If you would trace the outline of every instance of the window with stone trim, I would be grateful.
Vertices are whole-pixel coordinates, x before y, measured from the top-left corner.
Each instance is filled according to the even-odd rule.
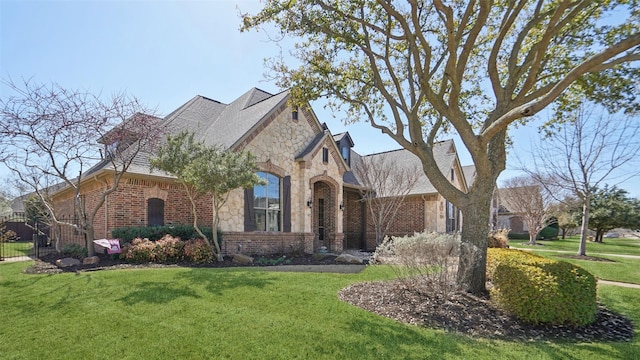
[[[265,185],[255,185],[253,192],[254,200],[255,230],[260,231],[281,231],[281,211],[282,207],[281,202],[281,179],[274,174],[263,172],[256,173],[265,181]]]
[[[267,185],[248,188],[244,190],[244,232],[265,231],[269,228],[273,229],[277,227],[278,230],[269,230],[273,231],[291,232],[292,227],[291,222],[291,176],[285,176],[281,178],[273,174],[262,172],[256,173],[267,182]],[[275,201],[276,197],[275,191],[268,190],[275,187],[276,179],[279,183],[279,202]],[[280,213],[277,217],[275,205],[279,203],[280,207]],[[267,208],[270,202],[272,209]],[[282,221],[281,225],[277,222]],[[271,178],[270,183],[268,178]]]

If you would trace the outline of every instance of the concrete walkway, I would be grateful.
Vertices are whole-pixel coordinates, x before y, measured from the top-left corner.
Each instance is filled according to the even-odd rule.
[[[636,284],[603,280],[598,280],[598,284],[619,286],[622,287],[633,288],[640,289],[640,284]],[[553,250],[539,249],[523,248],[517,247],[511,247],[514,249],[526,251],[532,251],[549,252],[567,254],[576,254],[576,251]],[[635,255],[619,254],[597,253],[593,253],[589,252],[587,256],[606,256],[627,258],[634,259],[640,259],[640,256]]]
[[[617,282],[604,280],[597,280],[598,284],[606,285],[610,285],[624,287],[631,288],[640,289],[640,284],[634,284],[621,282]]]
[[[343,265],[336,264],[332,265],[285,265],[262,267],[263,270],[267,271],[290,272],[304,272],[327,273],[338,273],[349,274],[358,273],[365,269],[366,265]],[[609,285],[631,288],[640,289],[640,284],[634,284],[621,282],[617,282],[605,280],[598,280],[598,284]],[[5,258],[0,264],[5,263],[34,260],[35,259],[25,256],[20,257],[15,257]],[[640,256],[611,254],[595,254],[597,255],[620,256],[624,257],[639,258],[640,260]],[[568,251],[556,251],[554,252],[569,253],[572,253]],[[547,251],[553,252],[553,250],[544,250]]]
[[[577,251],[555,250],[540,249],[536,248],[534,249],[530,248],[510,247],[513,249],[527,251],[553,252],[555,253],[570,254],[577,255]],[[627,258],[636,259],[640,259],[640,256],[636,255],[618,254],[599,253],[595,253],[589,252],[586,256],[607,256]]]

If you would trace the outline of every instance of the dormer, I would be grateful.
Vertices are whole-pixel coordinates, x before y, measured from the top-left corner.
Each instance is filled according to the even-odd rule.
[[[334,141],[335,141],[337,146],[340,151],[341,155],[349,167],[351,164],[351,150],[355,144],[347,131],[343,133],[337,134],[333,136]]]

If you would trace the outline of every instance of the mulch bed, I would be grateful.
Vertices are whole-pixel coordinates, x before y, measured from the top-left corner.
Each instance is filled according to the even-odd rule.
[[[631,341],[635,334],[633,325],[630,320],[599,305],[595,323],[578,328],[567,325],[534,325],[523,322],[495,308],[487,296],[478,297],[467,293],[455,293],[446,298],[408,290],[401,281],[385,281],[354,284],[342,290],[339,294],[340,299],[374,313],[405,323],[448,331],[478,337],[511,340],[558,340],[570,342],[615,341]]]
[[[174,264],[155,264],[151,263],[137,264],[127,262],[109,255],[101,254],[96,254],[100,259],[99,264],[83,264],[61,268],[55,265],[57,260],[68,256],[56,253],[51,253],[43,256],[38,259],[33,266],[27,268],[24,272],[30,274],[51,274],[67,272],[93,271],[115,269],[138,268],[186,267],[213,268],[246,267],[258,267],[280,265],[335,265],[336,255],[328,254],[322,256],[312,255],[295,256],[287,257],[282,262],[275,262],[280,256],[259,256],[254,257],[254,263],[245,265],[232,262],[232,257],[225,257],[223,262],[216,261],[211,263],[201,264],[182,263]],[[264,262],[259,262],[260,259],[267,260]]]
[[[444,330],[450,332],[485,338],[528,341],[535,340],[550,340],[570,342],[615,341],[631,341],[636,333],[630,320],[599,305],[596,321],[588,326],[577,328],[567,325],[534,325],[523,322],[495,308],[487,296],[476,296],[466,293],[454,293],[445,298],[424,292],[410,291],[399,281],[356,283],[340,291],[339,299],[374,313],[408,324]],[[201,265],[183,264],[166,265],[160,264],[133,264],[105,255],[99,255],[100,263],[96,265],[82,265],[59,268],[54,263],[63,256],[56,254],[49,254],[36,261],[34,265],[26,269],[24,273],[37,274],[46,274],[132,268],[175,267],[179,266],[220,268],[246,266],[234,263],[227,257],[224,261]],[[287,258],[287,265],[335,265],[335,255],[327,255],[323,257],[313,256],[299,256]],[[254,262],[251,266],[271,266],[276,264]],[[275,260],[276,256],[264,258]]]

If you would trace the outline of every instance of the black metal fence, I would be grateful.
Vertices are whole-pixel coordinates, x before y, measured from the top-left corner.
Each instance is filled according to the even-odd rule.
[[[27,218],[25,215],[18,214],[4,217],[0,217],[0,261],[10,258],[26,257],[35,258],[39,257],[47,253],[55,251],[56,242],[63,236],[76,236],[72,227],[66,226],[51,226],[43,222]]]

